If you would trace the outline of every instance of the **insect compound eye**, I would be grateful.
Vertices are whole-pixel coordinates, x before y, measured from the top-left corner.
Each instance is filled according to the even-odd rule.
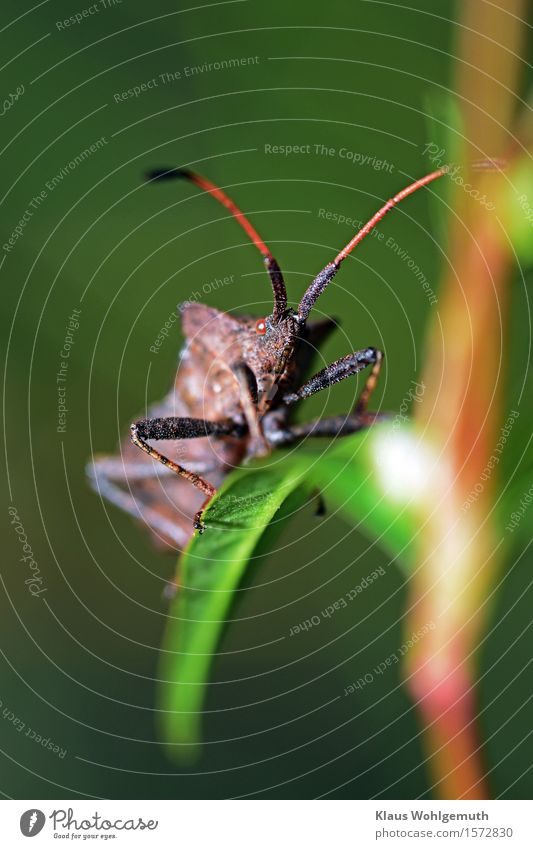
[[[260,319],[256,322],[255,327],[256,333],[259,335],[265,335],[266,333],[267,327],[265,319]]]

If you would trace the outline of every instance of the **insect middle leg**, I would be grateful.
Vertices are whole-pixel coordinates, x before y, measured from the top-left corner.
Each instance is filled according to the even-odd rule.
[[[299,441],[307,437],[335,437],[349,435],[369,427],[377,421],[385,420],[388,416],[378,413],[365,413],[361,414],[355,413],[320,418],[307,423],[296,424],[280,430],[273,430],[267,435],[271,444],[277,447],[288,445]]]
[[[187,469],[164,455],[148,444],[147,440],[177,440],[195,438],[213,435],[219,436],[224,435],[242,436],[242,427],[231,420],[226,420],[217,422],[185,417],[166,417],[164,418],[142,419],[132,424],[130,428],[130,437],[132,442],[143,451],[179,476],[187,480],[205,494],[206,498],[199,511],[194,516],[193,527],[202,533],[204,529],[201,517],[203,511],[216,492],[216,488],[197,473]]]
[[[359,396],[354,405],[352,412],[346,415],[332,416],[299,425],[293,425],[280,430],[269,430],[268,438],[272,445],[286,445],[309,436],[340,436],[354,433],[368,427],[376,421],[386,417],[381,414],[368,412],[367,406],[377,383],[383,359],[383,352],[374,348],[366,348],[348,355],[334,362],[316,374],[296,392],[286,394],[283,399],[286,404],[290,405],[359,372],[367,366],[372,364],[372,369]]]

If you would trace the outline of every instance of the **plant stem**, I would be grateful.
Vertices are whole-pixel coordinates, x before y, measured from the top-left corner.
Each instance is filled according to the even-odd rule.
[[[493,520],[495,472],[486,476],[501,425],[509,276],[512,266],[508,238],[499,218],[506,174],[471,170],[467,165],[475,160],[506,156],[516,143],[509,129],[515,107],[525,4],[519,0],[490,2],[472,0],[461,5],[456,84],[464,136],[461,174],[476,194],[466,192],[464,187],[456,183],[449,232],[450,252],[441,287],[439,309],[430,331],[423,380],[428,389],[416,410],[419,432],[432,437],[438,458],[432,502],[426,505],[419,564],[410,584],[411,601],[406,630],[411,633],[432,621],[436,626],[407,656],[407,681],[425,724],[425,743],[436,793],[442,798],[463,799],[489,798],[477,722],[475,653],[484,629],[488,610],[487,598],[500,562],[499,535]]]

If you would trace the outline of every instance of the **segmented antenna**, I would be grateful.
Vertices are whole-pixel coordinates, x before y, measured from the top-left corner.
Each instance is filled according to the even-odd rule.
[[[399,192],[382,206],[356,234],[344,248],[338,253],[333,262],[327,265],[315,278],[306,291],[299,305],[298,316],[300,321],[305,321],[313,305],[333,278],[342,262],[363,239],[370,234],[374,227],[383,219],[385,215],[399,203],[413,193],[447,173],[447,167],[435,171],[416,181]]]
[[[274,295],[274,302],[273,321],[279,321],[285,313],[287,306],[287,297],[285,285],[281,271],[271,252],[247,217],[227,194],[210,180],[190,170],[167,167],[153,169],[147,172],[145,176],[149,182],[172,179],[186,179],[208,193],[224,206],[236,220],[262,255],[269,274]]]

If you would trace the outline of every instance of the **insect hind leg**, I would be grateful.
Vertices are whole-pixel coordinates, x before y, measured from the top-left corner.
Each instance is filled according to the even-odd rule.
[[[361,392],[359,397],[354,406],[353,411],[354,415],[361,415],[366,413],[370,399],[376,387],[384,358],[383,352],[379,349],[375,349],[375,360],[370,373]]]
[[[132,480],[138,480],[144,478],[156,478],[156,471],[140,464],[123,461],[113,457],[104,456],[96,458],[87,464],[86,472],[91,488],[98,494],[136,519],[148,523],[155,534],[161,534],[161,543],[171,540],[180,550],[188,543],[189,535],[184,527],[162,515],[157,509],[152,507],[141,497],[135,498],[131,491],[121,488],[120,483],[128,484]]]

